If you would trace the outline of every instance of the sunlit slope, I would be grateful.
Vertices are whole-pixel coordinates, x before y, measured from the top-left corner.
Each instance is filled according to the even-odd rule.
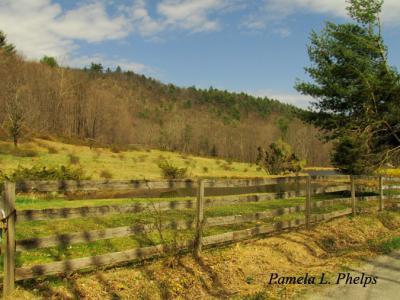
[[[22,143],[16,152],[11,143],[7,142],[0,142],[0,167],[3,172],[7,173],[20,166],[31,166],[35,165],[48,166],[70,165],[83,168],[85,174],[89,176],[93,179],[98,179],[106,177],[116,179],[160,179],[162,177],[158,163],[161,159],[167,159],[176,166],[188,168],[188,177],[192,178],[199,177],[266,177],[266,173],[255,165],[245,163],[231,162],[219,159],[199,157],[177,153],[154,150],[114,151],[110,149],[102,148],[90,148],[86,146],[72,145],[59,142],[39,139],[36,139],[30,142]]]

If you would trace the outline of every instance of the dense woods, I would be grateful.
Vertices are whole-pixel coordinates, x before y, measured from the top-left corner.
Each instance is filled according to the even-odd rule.
[[[80,70],[58,67],[56,62],[46,57],[41,63],[25,61],[17,55],[0,50],[0,112],[1,136],[8,139],[13,138],[16,145],[19,138],[28,138],[34,136],[51,136],[104,145],[123,146],[141,146],[222,158],[255,162],[258,146],[266,147],[271,143],[281,138],[291,145],[298,156],[308,161],[310,165],[325,165],[329,163],[329,147],[318,140],[318,131],[310,125],[305,125],[298,117],[300,109],[266,98],[258,98],[241,93],[232,93],[211,88],[203,91],[194,87],[184,88],[163,84],[155,80],[129,71],[124,73],[118,68],[114,71],[104,71],[95,64],[91,68]]]

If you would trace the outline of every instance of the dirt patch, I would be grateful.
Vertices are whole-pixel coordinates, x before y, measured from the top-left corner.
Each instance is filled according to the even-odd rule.
[[[323,272],[332,273],[358,263],[358,258],[372,257],[377,254],[376,245],[381,242],[400,235],[400,214],[392,212],[352,218],[342,218],[318,226],[311,231],[301,230],[262,239],[240,243],[221,249],[215,249],[204,251],[202,258],[197,262],[189,255],[159,260],[142,266],[116,268],[84,275],[75,274],[69,278],[31,283],[20,286],[14,296],[19,299],[187,299],[264,299],[268,298],[287,299],[300,294],[310,286],[300,285],[267,285],[271,272],[287,276],[304,275],[319,275]]]

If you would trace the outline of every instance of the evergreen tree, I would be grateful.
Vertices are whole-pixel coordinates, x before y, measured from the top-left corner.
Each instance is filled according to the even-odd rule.
[[[372,171],[395,156],[400,155],[400,77],[397,71],[387,63],[387,49],[384,44],[381,34],[380,13],[382,6],[382,0],[349,0],[348,10],[350,15],[357,23],[337,24],[328,22],[320,34],[312,32],[308,51],[312,66],[305,69],[314,82],[298,82],[296,86],[297,90],[316,99],[313,104],[313,110],[306,119],[326,132],[326,139],[337,141],[336,152],[352,146],[358,154],[357,160],[347,159],[348,164],[355,163],[357,167],[351,166],[344,167],[340,156],[350,154],[350,150],[341,154],[333,155],[333,162],[345,171],[356,169],[360,172]],[[358,169],[361,164],[363,170]]]
[[[102,64],[100,63],[96,63],[92,62],[90,67],[90,71],[94,73],[103,73],[103,69],[104,69]]]
[[[8,54],[15,54],[16,52],[15,46],[14,45],[7,42],[7,38],[6,34],[2,31],[0,29],[0,49],[1,49]]]
[[[49,66],[53,68],[57,67],[59,66],[57,61],[54,57],[44,56],[40,61],[41,63]]]

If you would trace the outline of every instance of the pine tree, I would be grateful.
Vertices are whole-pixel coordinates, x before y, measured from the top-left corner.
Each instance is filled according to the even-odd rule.
[[[328,22],[320,34],[312,31],[308,51],[312,66],[305,69],[314,82],[298,82],[296,86],[297,90],[304,94],[314,97],[313,110],[305,119],[325,131],[327,139],[336,141],[336,150],[344,149],[349,147],[349,140],[352,140],[351,146],[357,150],[358,155],[354,159],[344,160],[358,167],[351,166],[343,167],[343,161],[334,161],[342,156],[333,154],[333,162],[345,171],[356,169],[360,172],[372,171],[400,154],[400,77],[397,71],[388,64],[387,57],[387,49],[384,44],[381,33],[380,14],[383,2],[379,0],[349,0],[348,12],[356,23],[336,24]],[[358,166],[364,166],[362,171]]]

